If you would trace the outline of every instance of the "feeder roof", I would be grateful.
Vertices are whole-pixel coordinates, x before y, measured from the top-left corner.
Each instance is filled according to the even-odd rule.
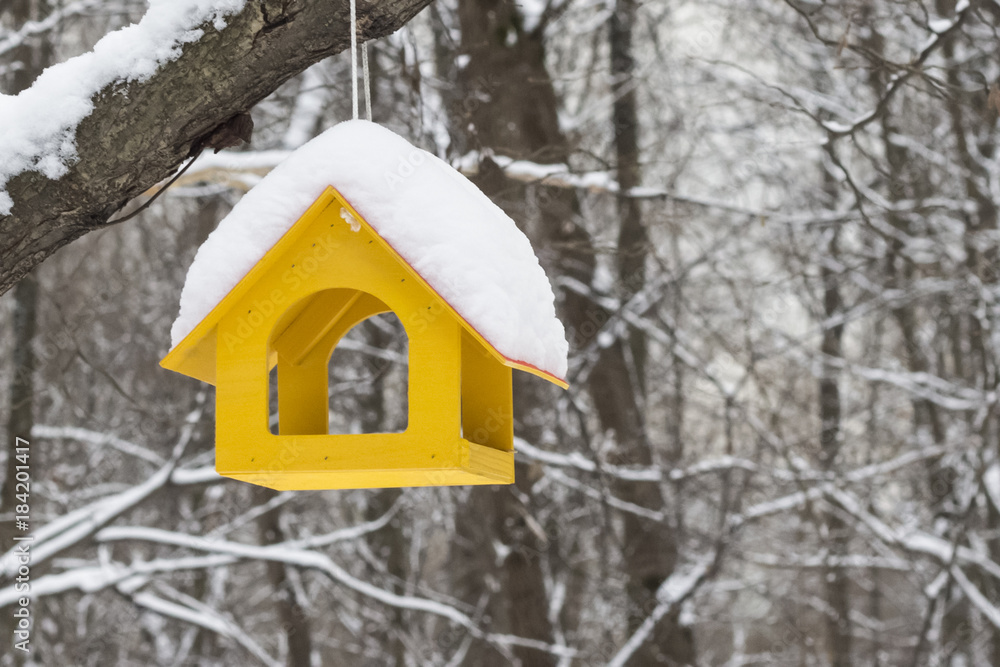
[[[503,211],[454,168],[387,129],[369,122],[356,120],[337,125],[296,150],[246,194],[200,248],[185,280],[178,317],[171,330],[173,348],[189,335],[301,217],[329,186],[333,186],[387,243],[497,352],[515,365],[534,368],[565,383],[568,347],[562,323],[556,318],[553,291],[525,235]]]

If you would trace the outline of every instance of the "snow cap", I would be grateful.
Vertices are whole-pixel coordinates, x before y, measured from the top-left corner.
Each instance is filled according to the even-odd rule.
[[[370,225],[474,329],[507,359],[531,366],[564,380],[566,374],[568,346],[562,324],[556,317],[553,291],[528,241],[511,218],[454,168],[385,128],[366,121],[357,120],[341,123],[300,147],[249,191],[201,246],[188,273],[181,297],[180,313],[171,330],[172,347],[181,342],[254,267],[329,186],[333,186]]]

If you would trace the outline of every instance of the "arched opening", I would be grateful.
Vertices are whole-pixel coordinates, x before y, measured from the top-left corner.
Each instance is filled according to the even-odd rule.
[[[399,318],[379,299],[360,290],[338,288],[320,291],[296,303],[285,312],[273,329],[269,345],[270,380],[269,385],[269,430],[273,435],[311,435],[361,433],[388,433],[405,431],[408,423],[408,339]]]
[[[408,340],[400,319],[392,312],[373,316],[352,328],[336,347],[329,362],[329,434],[360,433],[392,433],[405,431],[408,423]]]

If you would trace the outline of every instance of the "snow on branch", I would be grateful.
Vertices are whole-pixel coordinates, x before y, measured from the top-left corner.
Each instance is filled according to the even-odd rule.
[[[876,556],[861,554],[801,556],[789,555],[781,556],[769,553],[743,552],[743,558],[748,562],[785,571],[792,568],[803,569],[845,568],[858,569],[875,569],[892,570],[902,572],[912,572],[912,562],[901,558]]]
[[[624,512],[650,520],[657,523],[662,523],[666,521],[666,515],[659,511],[650,509],[621,499],[609,493],[606,489],[598,490],[577,480],[558,469],[552,470],[545,472],[548,478],[568,488],[575,490],[592,499]]]
[[[128,596],[136,605],[166,616],[198,626],[224,637],[233,639],[268,667],[282,667],[284,663],[273,658],[241,628],[230,620],[223,617],[213,610],[203,609],[196,609],[163,599],[151,593],[143,592]]]
[[[186,173],[169,186],[179,197],[189,192],[196,196],[200,194],[199,186],[212,185],[247,193],[272,169],[290,154],[292,150],[265,150],[228,153],[215,155],[203,154]],[[820,210],[790,214],[779,211],[751,208],[726,201],[674,192],[662,187],[644,187],[631,189],[626,196],[638,199],[661,199],[705,209],[712,209],[749,216],[772,223],[795,225],[844,222],[862,218],[857,210],[836,211]],[[509,179],[520,182],[538,184],[547,187],[583,190],[593,194],[619,195],[620,189],[610,172],[602,171],[575,173],[567,164],[543,164],[491,155],[492,159]],[[907,213],[932,207],[963,211],[968,207],[969,201],[950,198],[931,198],[918,201],[883,202],[882,209],[898,213]],[[451,164],[462,174],[471,178],[479,173],[480,154],[473,152],[452,160]],[[156,193],[163,184],[159,184],[143,194],[148,197]],[[297,128],[293,134],[298,142],[303,140]],[[897,234],[899,230],[886,230]]]
[[[171,473],[169,483],[175,486],[184,486],[205,484],[224,481],[225,478],[218,474],[213,464],[196,468],[177,468]]]
[[[752,461],[735,457],[727,456],[706,460],[686,468],[673,469],[665,473],[662,469],[653,467],[640,467],[605,464],[599,465],[578,452],[562,454],[541,449],[520,438],[515,437],[515,451],[535,461],[548,465],[564,468],[570,468],[589,473],[601,473],[613,478],[629,481],[653,482],[662,481],[666,477],[673,481],[679,481],[707,474],[728,472],[737,468],[749,472],[757,472],[760,468]],[[778,477],[789,478],[794,476],[787,471],[774,470]]]
[[[79,0],[62,7],[54,9],[43,19],[39,21],[28,21],[15,31],[4,34],[0,40],[0,58],[23,44],[29,39],[43,35],[58,27],[68,18],[78,16],[105,4],[103,0]]]
[[[221,185],[246,193],[275,167],[290,155],[293,151],[276,149],[271,150],[212,153],[204,153],[196,159],[191,168],[182,176],[172,183],[170,189],[174,190],[208,183]],[[162,186],[159,184],[145,193],[148,197],[155,194]]]
[[[562,658],[578,658],[582,655],[581,652],[570,647],[563,645],[550,644],[546,642],[534,639],[505,634],[490,633],[484,636],[490,642],[506,647],[513,646],[529,648]]]
[[[145,584],[151,576],[158,574],[214,568],[234,563],[239,559],[228,555],[214,554],[207,556],[136,561],[127,566],[117,563],[110,563],[92,566],[78,567],[63,572],[45,575],[31,581],[31,592],[34,599],[60,594],[75,590],[87,593],[99,591],[111,587],[124,586],[126,590],[133,590],[139,585]],[[0,590],[0,608],[11,605],[23,594],[12,584]]]
[[[914,58],[902,69],[902,73],[893,74],[877,104],[868,112],[846,124],[833,121],[825,121],[821,123],[831,139],[850,135],[881,116],[894,96],[913,75],[921,71],[919,66],[925,63],[934,52],[945,43],[952,33],[957,31],[971,11],[973,5],[967,0],[960,0],[956,5],[954,18],[931,25],[932,35]]]
[[[822,490],[816,486],[806,491],[798,491],[772,500],[759,503],[749,507],[741,513],[732,515],[728,519],[730,530],[736,530],[748,523],[773,515],[791,511],[802,507],[808,502],[813,501],[822,497]]]
[[[109,446],[120,451],[157,465],[163,465],[164,461],[162,457],[151,450],[108,433],[101,433],[79,427],[61,426],[33,425],[31,433],[35,438],[68,439],[98,447]]]
[[[63,593],[72,590],[91,592],[112,587],[129,594],[147,583],[153,575],[185,570],[207,569],[233,564],[245,557],[237,550],[223,553],[212,553],[208,556],[188,557],[134,562],[127,566],[116,564],[105,564],[97,566],[78,567],[61,573],[47,575],[32,582],[32,594],[38,597]],[[114,527],[99,532],[96,537],[98,542],[134,539],[212,552],[211,547],[221,542],[210,538],[201,538],[171,531],[141,527]],[[380,529],[394,517],[399,508],[397,503],[380,517],[370,522],[320,535],[272,546],[267,548],[294,548],[322,546],[357,538]],[[35,549],[46,543],[52,533],[62,534],[52,530],[51,523],[35,534],[36,541],[33,547],[33,562],[38,558]],[[13,585],[0,590],[0,608],[10,604],[20,595]],[[84,508],[66,517],[68,524],[73,525],[90,519],[92,508]],[[106,503],[118,506],[106,500],[94,504]]]
[[[101,499],[48,523],[33,533],[32,562],[37,565],[85,539],[117,517],[147,499],[156,491],[168,483],[202,416],[205,396],[203,392],[198,394],[198,407],[188,415],[169,460],[158,470],[142,483],[113,496]],[[18,561],[15,549],[11,548],[0,559],[0,574],[12,578],[17,571]]]
[[[657,605],[649,615],[608,663],[606,667],[620,667],[626,664],[636,651],[650,638],[654,629],[661,619],[690,597],[705,580],[709,576],[717,555],[713,554],[685,570],[677,570],[661,583],[656,593]]]
[[[101,531],[96,537],[99,542],[130,541],[138,540],[181,547],[248,560],[276,561],[288,565],[317,570],[353,590],[390,606],[417,611],[422,611],[443,617],[472,630],[476,627],[471,618],[454,607],[430,599],[401,595],[387,591],[355,577],[342,568],[326,555],[309,550],[293,548],[287,543],[264,546],[254,545],[222,540],[212,540],[154,528],[132,527],[125,528],[111,527]]]
[[[982,482],[990,501],[996,510],[1000,511],[1000,464],[994,462],[987,468],[982,477]]]
[[[1000,610],[990,602],[982,592],[968,578],[960,567],[956,566],[952,566],[949,570],[963,592],[972,603],[995,628],[1000,629]]]
[[[246,192],[289,154],[291,150],[266,150],[201,156],[187,172],[170,185],[171,190],[180,190],[206,184],[215,184]],[[574,173],[567,164],[543,164],[491,155],[491,159],[500,167],[506,177],[519,182],[539,184],[548,187],[583,190],[595,194],[619,195],[620,191],[618,183],[608,171]],[[856,216],[850,212],[831,213],[826,212],[790,217],[773,211],[753,210],[724,201],[686,195],[658,187],[638,187],[629,191],[626,196],[637,199],[665,199],[702,208],[717,209],[751,216],[766,216],[769,220],[815,222],[819,220],[833,222]],[[472,178],[479,174],[480,153],[472,152],[451,161],[452,166],[465,176]],[[158,190],[158,186],[143,194],[150,196]],[[300,133],[296,130],[294,136],[301,141]]]
[[[841,368],[872,382],[880,382],[894,386],[922,399],[924,399],[950,411],[971,411],[988,408],[997,401],[996,393],[983,391],[970,387],[965,387],[927,372],[899,371],[876,368],[871,368],[845,362],[842,358],[826,357],[824,362],[835,368]]]
[[[356,577],[345,570],[325,554],[296,547],[296,541],[264,546],[252,545],[229,541],[207,539],[153,528],[135,527],[110,527],[101,531],[95,538],[100,542],[136,540],[182,547],[241,560],[258,560],[279,562],[286,565],[316,570],[358,593],[392,607],[428,613],[444,618],[464,627],[476,637],[495,644],[528,646],[559,655],[576,655],[575,651],[565,646],[549,645],[526,638],[487,633],[481,630],[469,616],[453,606],[427,598],[393,593]],[[0,607],[4,603],[0,591]]]
[[[213,537],[206,538],[162,529],[135,526],[131,527],[109,527],[97,534],[97,542],[134,540],[145,541],[205,551],[213,551],[221,541]],[[282,543],[282,548],[310,549],[356,539],[379,530],[389,523],[398,513],[401,507],[400,499],[383,514],[374,520],[346,528],[338,529],[322,535],[316,535],[296,540],[290,540]],[[285,499],[294,495],[289,493]]]
[[[903,533],[895,530],[864,509],[862,504],[854,496],[843,490],[828,485],[825,489],[825,495],[845,511],[863,524],[881,541],[909,552],[928,556],[947,567],[951,566],[953,562],[974,565],[994,578],[1000,580],[1000,566],[986,554],[965,546],[956,546],[941,538],[921,531]]]

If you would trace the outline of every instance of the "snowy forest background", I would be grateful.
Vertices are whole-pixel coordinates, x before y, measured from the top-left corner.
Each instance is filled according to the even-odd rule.
[[[277,493],[215,476],[212,388],[159,368],[187,268],[199,244],[246,190],[291,149],[351,114],[349,56],[345,52],[312,66],[253,108],[253,143],[201,161],[136,219],[89,234],[61,250],[0,298],[0,424],[4,424],[1,552],[12,547],[12,443],[30,433],[32,452],[32,652],[27,661],[9,649],[14,593],[11,558],[0,575],[1,664],[76,665],[996,665],[1000,663],[1000,418],[997,401],[1000,302],[997,137],[1000,4],[994,0],[531,0],[436,0],[395,34],[370,44],[374,119],[459,167],[523,226],[552,282],[571,350],[568,392],[516,373],[517,485],[495,487]],[[142,17],[147,3],[136,0],[3,0],[0,9],[0,87],[9,94],[25,88],[42,67],[86,51],[103,35]],[[382,318],[359,326],[331,363],[332,422],[343,431],[397,429],[405,408],[405,338],[397,320]]]

